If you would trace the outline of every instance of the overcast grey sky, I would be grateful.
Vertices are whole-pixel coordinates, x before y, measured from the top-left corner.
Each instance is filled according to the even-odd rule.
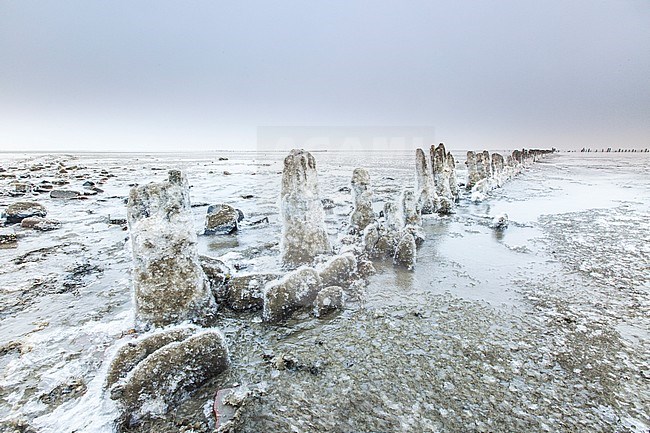
[[[431,126],[450,148],[511,148],[523,146],[592,147],[650,147],[650,0],[362,1],[98,1],[0,0],[0,150],[150,150],[255,149],[257,126],[343,125]]]

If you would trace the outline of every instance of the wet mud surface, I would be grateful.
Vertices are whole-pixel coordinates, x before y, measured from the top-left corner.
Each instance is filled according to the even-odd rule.
[[[232,366],[227,372],[205,385],[164,418],[123,430],[133,432],[212,432],[215,425],[212,406],[216,390],[237,386],[244,394],[233,432],[380,432],[384,431],[479,432],[541,431],[646,432],[650,427],[650,268],[650,159],[641,155],[609,157],[561,154],[534,165],[482,203],[461,202],[456,214],[446,218],[430,217],[423,221],[428,240],[421,246],[413,273],[376,262],[377,273],[348,290],[348,307],[342,312],[321,320],[299,315],[281,327],[261,324],[260,313],[236,314],[222,310],[218,323],[230,347]],[[0,310],[0,424],[8,431],[112,431],[114,408],[105,402],[100,386],[107,363],[119,343],[134,337],[129,274],[130,248],[121,227],[105,223],[104,216],[124,213],[121,198],[59,204],[37,199],[63,224],[59,230],[37,234],[20,232],[18,248],[2,251]],[[204,157],[184,162],[191,183],[193,203],[230,202],[240,206],[250,221],[268,217],[269,223],[245,227],[235,236],[200,238],[202,252],[222,258],[242,272],[276,271],[280,228],[277,214],[278,168],[274,155],[254,164],[242,156],[220,163]],[[406,155],[353,158],[337,155],[316,155],[322,196],[337,204],[325,214],[332,241],[343,231],[350,210],[351,194],[338,191],[347,185],[355,164],[369,168],[377,203],[399,192],[400,182],[413,182],[412,157]],[[117,157],[105,157],[95,168],[114,166],[115,177],[102,186],[108,196],[124,197],[140,167],[168,167],[164,159],[120,165]],[[499,234],[488,227],[493,215],[503,212],[510,216],[510,228]],[[195,225],[199,232],[207,206],[197,207]],[[226,164],[232,175],[215,179],[209,172],[221,173]],[[96,412],[95,429],[81,418]],[[241,199],[249,190],[254,198]],[[3,196],[3,205],[14,199]],[[91,167],[90,161],[74,162]]]

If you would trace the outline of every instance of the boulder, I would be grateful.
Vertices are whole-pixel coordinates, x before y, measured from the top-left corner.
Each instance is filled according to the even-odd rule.
[[[238,223],[243,220],[243,212],[227,204],[217,204],[217,205],[208,206],[205,224],[204,234],[208,235],[219,234],[230,234],[236,232],[239,228]]]
[[[321,285],[321,281],[317,271],[315,269],[307,267],[302,267],[289,273],[279,281],[270,283],[266,286],[263,296],[263,319],[268,322],[277,322],[286,319],[295,311],[302,308],[309,307],[313,302],[318,292]]]
[[[209,323],[216,312],[216,304],[211,291],[209,282],[201,266],[197,248],[197,237],[194,230],[189,198],[189,187],[186,177],[179,171],[171,170],[167,181],[134,187],[130,192],[127,208],[127,216],[132,245],[133,261],[133,282],[135,294],[136,318],[139,326],[162,326],[188,321],[203,324]]]
[[[4,213],[7,225],[8,224],[20,223],[23,219],[31,217],[46,217],[47,212],[44,206],[36,202],[17,202],[8,206]]]
[[[161,416],[167,413],[170,407],[176,405],[191,392],[210,379],[225,371],[229,366],[229,354],[221,333],[216,330],[206,330],[180,341],[172,342],[156,350],[136,365],[126,377],[111,388],[111,398],[117,401],[122,410],[124,423],[129,426],[136,425],[146,416]]]
[[[332,286],[337,285],[342,286],[346,286],[357,269],[357,261],[355,256],[351,253],[346,253],[334,257],[325,263],[321,268],[319,272],[320,281],[323,286]]]
[[[281,198],[280,203],[282,222],[281,256],[284,264],[290,266],[296,266],[311,263],[317,255],[328,253],[332,250],[325,227],[323,210],[319,195],[318,183],[315,158],[309,153],[303,150],[293,149],[285,159],[282,175]]]
[[[319,291],[313,304],[313,313],[315,317],[322,317],[336,310],[342,309],[344,305],[344,292],[342,288],[338,286],[331,286],[323,288]]]
[[[370,177],[366,169],[362,168],[356,168],[353,172],[351,183],[354,199],[354,209],[351,215],[350,224],[353,230],[358,233],[362,232],[368,225],[374,221],[375,215],[372,206],[372,192],[370,182]]]
[[[414,268],[417,256],[416,243],[415,239],[411,233],[407,233],[399,241],[395,249],[394,260],[393,258],[394,264],[403,266],[410,270]]]
[[[105,387],[109,388],[120,380],[125,378],[132,369],[143,360],[157,350],[170,343],[184,340],[198,331],[199,327],[185,325],[151,333],[131,341],[120,347],[112,360],[106,375]]]

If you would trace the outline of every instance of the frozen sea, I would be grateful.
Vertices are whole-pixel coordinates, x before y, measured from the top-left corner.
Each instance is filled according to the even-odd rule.
[[[348,290],[348,305],[342,313],[321,321],[302,314],[280,327],[261,324],[260,313],[235,314],[222,310],[218,325],[227,339],[233,360],[230,370],[206,384],[163,419],[151,420],[125,431],[214,432],[211,406],[216,390],[236,386],[246,391],[237,431],[246,432],[648,432],[650,428],[650,153],[559,153],[542,158],[478,204],[463,196],[453,216],[424,216],[425,242],[419,249],[417,266],[412,273],[377,260],[375,275]],[[226,261],[243,273],[279,271],[280,225],[278,199],[284,153],[242,152],[214,152],[195,154],[0,154],[0,210],[16,201],[35,200],[47,207],[49,217],[63,222],[60,229],[42,233],[7,225],[0,231],[18,235],[16,247],[0,249],[0,432],[113,432],[116,408],[101,389],[108,362],[118,346],[135,337],[130,275],[131,255],[128,230],[107,220],[126,217],[125,200],[132,185],[164,180],[168,169],[180,168],[188,175],[196,231],[201,234],[207,205],[226,202],[242,210],[247,217],[237,235],[199,237],[200,252]],[[377,211],[415,181],[414,152],[315,152],[322,198],[332,199],[336,206],[326,212],[326,224],[333,244],[346,233],[353,198],[345,189],[356,166],[369,169]],[[70,182],[61,188],[84,191],[83,182],[93,181],[104,191],[85,200],[52,199],[46,192],[13,197],[14,182],[40,183],[45,180]],[[494,216],[506,212],[511,220],[507,230],[497,233],[488,226]],[[464,153],[452,151],[457,161],[459,181],[463,181]],[[267,217],[269,223],[251,224]]]

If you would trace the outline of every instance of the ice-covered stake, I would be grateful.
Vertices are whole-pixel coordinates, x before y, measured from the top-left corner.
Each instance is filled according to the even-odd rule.
[[[423,150],[418,148],[416,151],[416,173],[417,195],[422,214],[433,214],[437,209],[437,196],[432,175],[432,171],[427,158]]]
[[[316,165],[315,159],[310,153],[303,150],[293,149],[285,159],[283,173],[281,191],[281,212],[283,223],[283,229],[281,246],[282,260],[286,265],[295,266],[309,263],[319,254],[329,253],[331,249],[324,223],[324,215],[319,195]]]
[[[133,281],[135,296],[136,318],[140,326],[160,326],[187,321],[203,324],[209,322],[216,310],[216,304],[210,289],[209,283],[201,267],[197,247],[197,236],[193,227],[187,179],[180,171],[171,170],[167,181],[135,187],[131,189],[127,207],[127,213],[132,245],[133,259]]]
[[[375,217],[372,207],[372,191],[370,185],[370,177],[366,169],[362,168],[356,168],[353,172],[351,183],[355,205],[354,210],[351,216],[351,227],[358,233],[362,232],[368,225],[374,221]]]
[[[467,158],[466,162],[468,178],[466,184],[466,188],[469,192],[476,184],[481,179],[478,172],[477,162],[477,158],[476,154],[472,151],[467,151]]]
[[[438,212],[442,214],[447,214],[452,212],[453,204],[455,200],[450,187],[451,171],[448,165],[447,154],[443,143],[440,143],[437,147],[431,146],[430,151],[432,162],[432,168],[433,178],[439,202]]]

